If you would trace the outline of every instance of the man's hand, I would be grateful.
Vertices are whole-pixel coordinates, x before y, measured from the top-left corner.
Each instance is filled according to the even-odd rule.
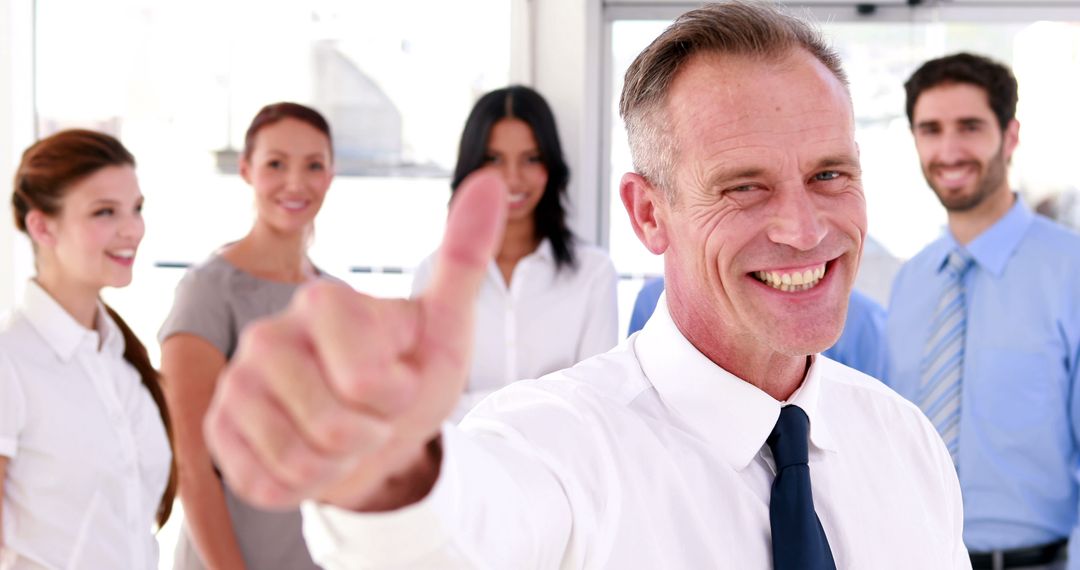
[[[430,287],[417,299],[375,299],[339,284],[320,282],[301,288],[283,314],[251,324],[242,335],[237,352],[222,375],[204,425],[207,444],[232,488],[248,501],[265,508],[290,508],[309,498],[356,510],[382,510],[404,506],[425,496],[437,476],[437,446],[431,444],[463,391],[471,359],[475,299],[505,225],[505,189],[499,176],[485,171],[471,175],[455,195]]]

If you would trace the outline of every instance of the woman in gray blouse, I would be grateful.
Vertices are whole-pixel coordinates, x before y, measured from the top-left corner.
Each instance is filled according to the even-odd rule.
[[[296,569],[316,568],[303,541],[299,512],[268,512],[251,507],[235,496],[219,477],[203,440],[202,425],[219,374],[235,351],[239,334],[249,322],[284,309],[300,284],[319,277],[319,272],[306,255],[314,219],[333,178],[331,133],[328,124],[318,112],[294,103],[276,103],[263,108],[248,127],[239,173],[255,190],[257,219],[247,236],[222,248],[203,263],[190,269],[177,287],[174,305],[158,336],[162,346],[162,367],[169,404],[173,408],[180,486],[185,522],[176,553],[175,568],[181,570],[205,568]]]

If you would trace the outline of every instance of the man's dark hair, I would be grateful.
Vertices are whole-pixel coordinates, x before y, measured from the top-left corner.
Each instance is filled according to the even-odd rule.
[[[910,126],[914,126],[913,111],[919,96],[926,90],[949,84],[969,84],[983,89],[987,94],[989,105],[995,115],[1002,131],[1014,119],[1018,100],[1018,87],[1016,79],[1009,67],[985,57],[969,53],[959,53],[927,61],[904,84],[906,95],[906,111]]]

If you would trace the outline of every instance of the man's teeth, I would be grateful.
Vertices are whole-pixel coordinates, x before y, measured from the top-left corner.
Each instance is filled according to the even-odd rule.
[[[968,169],[962,169],[958,170],[944,170],[940,171],[941,177],[947,181],[955,181],[960,180],[964,178],[968,175]]]
[[[286,200],[281,202],[282,206],[287,209],[294,210],[298,210],[302,209],[306,207],[308,203],[306,200]]]
[[[124,259],[130,259],[134,257],[136,252],[134,249],[124,249],[122,250],[116,250],[108,253],[111,256]]]
[[[786,292],[792,292],[808,290],[816,286],[824,276],[826,272],[826,266],[823,264],[818,267],[801,272],[783,273],[764,271],[755,272],[754,275],[757,279],[774,288]]]

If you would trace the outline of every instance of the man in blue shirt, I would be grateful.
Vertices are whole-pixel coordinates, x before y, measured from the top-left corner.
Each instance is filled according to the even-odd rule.
[[[850,296],[843,332],[835,345],[823,352],[825,356],[876,378],[882,378],[886,370],[886,354],[884,339],[884,328],[886,316],[883,308],[867,296],[853,289]],[[664,277],[656,277],[646,280],[636,298],[629,326],[628,335],[640,330],[653,313],[660,297],[664,290]]]
[[[1080,355],[1080,237],[1036,214],[1008,187],[1007,167],[1018,142],[1017,83],[1009,68],[977,55],[958,54],[926,62],[906,83],[908,116],[925,178],[948,213],[948,231],[901,268],[893,288],[886,329],[890,360],[887,384],[920,406],[939,430],[957,465],[964,500],[965,520],[964,538],[975,568],[1080,568],[1080,535],[1077,530],[1080,417],[1080,391],[1077,386]]]

